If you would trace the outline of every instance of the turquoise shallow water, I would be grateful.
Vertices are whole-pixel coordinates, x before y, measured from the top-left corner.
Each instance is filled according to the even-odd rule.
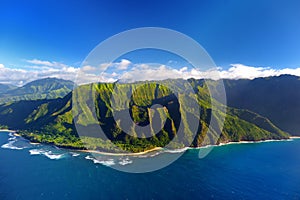
[[[92,160],[92,156],[86,153],[78,153],[44,145],[31,145],[21,138],[14,137],[6,132],[0,132],[0,199],[104,199],[204,199],[300,199],[300,140],[243,144],[234,144],[215,147],[209,155],[202,159],[198,158],[199,150],[195,149],[189,150],[179,159],[167,167],[157,171],[143,174],[131,174],[115,170],[105,165],[121,165],[125,167],[134,163],[134,158],[128,157],[113,159],[106,157],[99,161]]]

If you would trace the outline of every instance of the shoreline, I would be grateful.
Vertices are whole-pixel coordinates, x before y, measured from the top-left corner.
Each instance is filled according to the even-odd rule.
[[[300,139],[300,136],[290,136],[292,137],[288,137],[291,139]]]
[[[165,152],[180,153],[184,152],[188,150],[198,149],[202,149],[214,147],[218,147],[235,144],[252,144],[259,143],[276,142],[280,142],[291,141],[294,139],[300,139],[300,136],[292,136],[294,137],[290,137],[287,139],[274,139],[255,141],[246,141],[232,142],[228,142],[211,145],[206,145],[199,147],[187,147],[176,149],[166,149],[162,147],[156,147],[152,149],[147,150],[142,152],[132,153],[121,153],[103,152],[95,150],[87,150],[75,149],[65,148],[63,149],[68,149],[73,151],[87,153],[93,153],[102,155],[117,156],[133,156],[144,155],[153,152],[158,151]]]
[[[143,155],[148,153],[157,151],[162,150],[164,149],[161,147],[155,147],[155,148],[147,150],[142,152],[132,153],[117,153],[103,152],[95,150],[76,150],[77,152],[92,153],[103,155],[118,156],[132,156]]]
[[[300,139],[300,136],[295,136],[297,137],[291,137],[287,139],[270,139],[266,140],[252,141],[247,141],[243,140],[238,142],[222,142],[218,144],[211,145],[207,145],[199,147],[189,147],[186,149],[200,149],[204,148],[202,149],[213,147],[218,147],[230,145],[248,144],[257,144],[261,143],[276,142],[283,142],[292,141],[294,139]]]
[[[87,153],[93,153],[102,155],[117,156],[133,156],[144,155],[153,152],[157,151],[168,152],[184,152],[189,149],[203,149],[213,147],[223,146],[227,145],[236,144],[251,144],[269,142],[292,141],[290,140],[296,139],[300,139],[300,136],[290,136],[289,138],[283,139],[273,139],[254,141],[244,141],[246,140],[235,142],[220,142],[219,144],[215,144],[211,145],[211,144],[198,147],[186,147],[178,149],[166,149],[162,147],[155,147],[155,148],[140,152],[134,153],[128,153],[126,152],[122,153],[104,152],[95,150],[81,149],[71,148],[58,145],[53,145],[59,148],[66,149],[72,151]],[[14,134],[14,136],[22,137],[21,135],[16,132],[18,131],[6,129],[0,129],[0,131],[6,132],[10,132]],[[27,139],[31,145],[36,145],[40,144],[51,145],[46,143],[32,142],[31,141]]]
[[[214,147],[218,147],[235,144],[253,144],[258,143],[277,142],[292,141],[292,139],[300,139],[300,136],[292,136],[294,137],[290,137],[287,139],[274,139],[255,141],[247,141],[231,142],[227,142],[211,145],[207,145],[199,147],[186,147],[178,149],[166,149],[162,147],[156,147],[152,149],[147,150],[142,152],[132,153],[117,153],[103,152],[95,150],[81,150],[79,149],[74,151],[80,152],[87,153],[93,153],[102,155],[117,156],[132,156],[145,155],[145,154],[157,151],[168,152],[177,153],[181,153],[186,151],[190,149],[190,150],[197,149],[202,149]],[[73,151],[75,150],[73,149],[72,149]]]
[[[16,134],[17,131],[16,130],[4,129],[0,129],[1,132],[11,132],[15,134]]]
[[[238,142],[232,142],[220,143],[217,145],[215,146],[221,146],[235,144],[251,144],[260,143],[275,142],[291,141],[293,139],[300,138],[300,137],[290,137],[286,139],[270,139],[266,140],[252,141],[247,141],[243,140]]]
[[[29,140],[29,143],[33,145],[38,145],[42,143],[34,142],[30,142]]]

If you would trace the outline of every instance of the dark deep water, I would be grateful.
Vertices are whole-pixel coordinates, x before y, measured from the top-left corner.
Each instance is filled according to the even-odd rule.
[[[94,163],[91,156],[86,153],[77,154],[71,151],[43,145],[31,145],[23,139],[2,131],[0,135],[0,189],[0,200],[12,199],[114,199],[234,199],[300,199],[300,138],[289,141],[270,142],[243,144],[234,144],[215,147],[209,155],[202,159],[198,158],[199,149],[188,150],[182,157],[167,167],[155,172],[140,174],[131,174],[117,171],[104,165],[111,165],[115,164],[130,165],[135,160],[131,157],[116,161],[109,159],[100,163]]]

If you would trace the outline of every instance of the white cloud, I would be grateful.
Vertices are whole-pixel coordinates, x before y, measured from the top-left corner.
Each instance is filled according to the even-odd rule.
[[[134,68],[129,71],[124,72],[122,75],[120,75],[119,79],[126,82],[142,81],[147,80],[161,80],[171,78],[181,78],[181,72],[178,70],[169,68],[164,65],[162,65],[158,67],[153,67],[147,66],[146,68],[145,64],[142,64],[142,67],[135,66]]]
[[[41,66],[54,67],[58,68],[62,67],[66,67],[68,66],[64,64],[59,62],[52,61],[48,61],[36,59],[31,59],[33,60],[24,60],[28,63]]]
[[[135,67],[130,70],[125,72],[118,77],[125,82],[141,81],[146,80],[161,80],[169,78],[181,78],[186,79],[191,78],[202,79],[200,78],[212,79],[216,80],[221,78],[228,79],[252,79],[260,77],[278,76],[285,74],[300,76],[300,68],[290,69],[291,68],[278,69],[274,69],[270,67],[258,67],[248,66],[241,64],[232,64],[228,70],[222,70],[222,68],[218,68],[206,71],[202,71],[199,69],[184,67],[180,69],[176,69],[172,68],[162,65],[158,67],[154,67],[146,64],[136,64]]]
[[[129,60],[123,59],[120,61],[122,62],[116,63],[116,68],[119,70],[126,70],[131,63]]]
[[[82,84],[92,82],[100,81],[104,82],[113,80],[111,78],[101,77],[95,75],[88,72],[84,72],[78,68],[61,63],[56,62],[42,61],[36,59],[29,62],[28,63],[36,65],[26,66],[22,69],[6,67],[2,64],[0,64],[0,83],[12,84],[19,86],[23,85],[31,81],[44,78],[51,77],[59,78],[74,81],[78,84]],[[86,67],[82,69],[90,69],[92,68]]]
[[[99,69],[100,71],[104,71],[113,64],[110,63],[103,63],[99,65]]]
[[[292,68],[274,69],[270,67],[258,67],[248,66],[241,64],[231,64],[231,67],[227,70],[221,70],[220,72],[220,76],[221,78],[234,79],[252,79],[260,77],[262,77],[277,76],[285,74],[300,76],[300,68],[290,69]]]
[[[190,78],[194,78],[198,79],[203,78],[220,79],[218,78],[235,79],[253,79],[259,77],[278,76],[284,74],[300,76],[300,68],[290,69],[292,68],[276,69],[269,67],[257,67],[240,64],[232,64],[229,69],[216,68],[218,71],[210,70],[212,71],[203,71],[193,68],[184,67],[177,69],[169,67],[165,65],[149,64],[141,63],[143,64],[133,64],[129,61],[124,59],[117,63],[104,63],[95,67],[88,65],[85,66],[80,69],[63,63],[34,59],[25,61],[31,65],[21,69],[7,67],[0,63],[0,83],[7,83],[17,85],[22,85],[34,80],[43,78],[52,77],[75,81],[77,84],[81,84],[93,82],[113,82],[117,80],[128,82],[150,80],[161,80],[171,78],[175,79],[180,78],[186,79]],[[109,69],[105,72],[104,67],[106,70],[109,66]],[[132,64],[131,68],[128,67]]]
[[[220,72],[220,76],[223,78],[234,79],[253,79],[259,77],[275,76],[278,75],[279,71],[273,69],[268,67],[256,67],[248,66],[240,64],[232,64],[230,68],[228,70],[224,70]]]
[[[82,67],[81,70],[84,71],[95,71],[96,69],[96,68],[89,65],[86,65]]]
[[[115,72],[114,71],[111,75],[112,77],[116,77],[120,75]]]
[[[26,62],[37,65],[53,66],[52,65],[54,64],[48,61],[44,61],[36,59],[31,59],[33,60],[26,60]]]
[[[117,70],[127,70],[130,64],[132,64],[129,60],[123,59],[119,62],[111,63],[101,63],[98,68],[99,71],[104,71],[111,67],[113,67]]]
[[[203,72],[199,70],[193,69],[195,68],[190,69],[187,67],[183,67],[179,69],[175,69],[164,65],[157,66],[145,64],[136,64],[135,67],[130,70],[125,72],[119,76],[120,81],[129,82],[139,81],[150,80],[155,80],[174,79],[183,78],[181,79],[196,78],[198,79],[203,78],[207,78],[207,77],[211,78],[216,79],[220,78],[217,72],[212,70],[210,71]]]

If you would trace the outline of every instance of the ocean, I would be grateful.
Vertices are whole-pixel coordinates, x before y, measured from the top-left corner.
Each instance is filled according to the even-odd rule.
[[[127,166],[134,164],[136,158],[128,156],[113,158],[106,156],[101,160],[96,160],[88,153],[80,153],[47,145],[33,144],[6,131],[1,131],[0,136],[0,200],[23,199],[29,200],[38,199],[119,199],[300,199],[300,139],[295,139],[284,141],[232,144],[214,147],[210,154],[200,160],[198,156],[200,149],[189,149],[177,160],[167,167],[153,172],[136,174],[118,171],[109,167],[114,165]],[[165,154],[176,152],[165,152]]]

